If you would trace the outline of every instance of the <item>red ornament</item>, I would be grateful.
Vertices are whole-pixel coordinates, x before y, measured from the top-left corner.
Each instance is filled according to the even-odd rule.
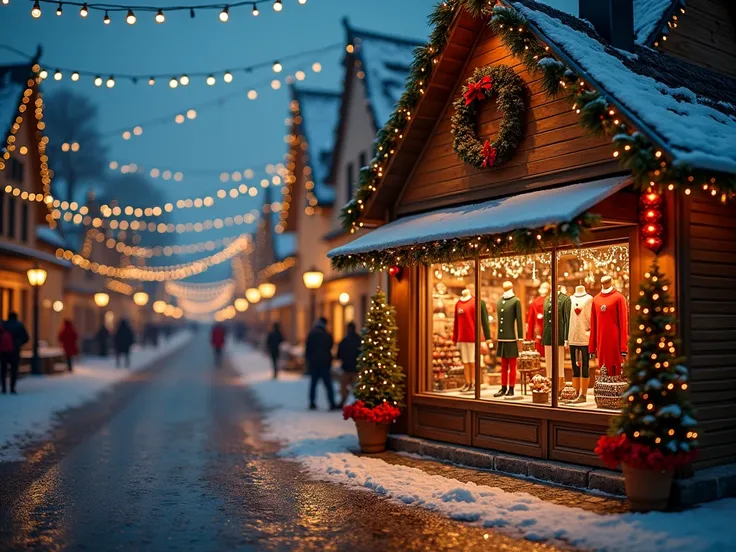
[[[397,278],[397,280],[400,276],[401,272],[401,268],[398,266],[392,266],[388,268],[388,273],[392,276]]]
[[[644,240],[645,246],[652,251],[656,253],[660,251],[663,245],[663,240],[658,237],[649,237]]]
[[[660,237],[663,233],[663,229],[662,225],[654,223],[651,223],[643,225],[642,232],[645,237]]]
[[[658,253],[663,247],[665,231],[661,221],[663,217],[663,197],[651,188],[641,195],[640,203],[642,210],[640,214],[641,225],[641,232],[644,246],[655,253]]]
[[[661,195],[651,190],[650,190],[642,195],[641,200],[642,206],[648,208],[656,208],[662,203],[662,199]]]
[[[482,100],[486,97],[485,92],[492,90],[492,80],[490,76],[487,75],[475,83],[468,83],[466,90],[463,95],[466,107],[476,100]]]
[[[647,223],[656,223],[662,217],[662,213],[660,209],[656,208],[645,208],[642,213],[642,222],[646,224]]]
[[[486,140],[483,147],[482,154],[483,158],[482,167],[485,168],[494,165],[496,160],[497,152],[496,148],[492,146],[488,140]]]

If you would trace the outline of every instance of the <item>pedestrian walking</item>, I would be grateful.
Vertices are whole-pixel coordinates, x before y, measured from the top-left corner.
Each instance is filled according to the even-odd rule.
[[[215,364],[219,368],[222,364],[222,355],[225,343],[226,330],[224,324],[219,323],[212,327],[211,336],[211,344],[214,352]]]
[[[104,357],[108,357],[108,349],[110,333],[105,324],[103,323],[100,328],[96,334],[95,338],[97,342],[99,356]]]
[[[61,344],[64,351],[69,372],[72,372],[73,368],[73,357],[78,356],[78,335],[74,326],[70,319],[65,319],[58,334],[58,339]]]
[[[323,382],[326,389],[330,410],[334,410],[340,408],[335,404],[334,390],[331,371],[333,338],[327,329],[327,320],[322,316],[315,324],[308,335],[305,348],[305,359],[310,377],[311,377],[309,394],[310,410],[316,410],[316,389],[319,382]]]
[[[271,357],[273,369],[273,379],[278,379],[278,363],[280,351],[280,347],[284,340],[284,338],[280,328],[280,324],[276,322],[267,337],[266,344],[267,351]]]
[[[346,336],[342,339],[338,347],[337,358],[341,362],[342,370],[340,377],[341,400],[340,407],[344,406],[357,379],[358,372],[357,365],[357,361],[360,351],[361,339],[357,332],[355,322],[348,322]]]
[[[114,337],[114,344],[116,356],[116,367],[120,367],[121,357],[124,359],[126,369],[130,367],[130,350],[134,341],[134,335],[131,327],[127,319],[121,319],[120,321]]]
[[[16,385],[20,360],[20,350],[29,340],[28,332],[22,322],[18,319],[18,315],[14,312],[10,312],[8,316],[8,320],[2,324],[3,330],[0,336],[0,373],[2,380],[2,393],[6,394],[6,380],[9,374],[10,384],[10,394],[16,394]]]

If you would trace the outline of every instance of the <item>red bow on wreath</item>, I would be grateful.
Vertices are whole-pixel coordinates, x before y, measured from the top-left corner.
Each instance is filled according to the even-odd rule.
[[[484,168],[494,165],[496,160],[497,152],[496,148],[490,145],[489,140],[485,140],[483,147],[482,154],[483,157],[482,166]]]
[[[466,91],[464,94],[465,102],[466,106],[471,104],[475,100],[483,100],[485,97],[485,91],[490,91],[492,88],[492,80],[490,76],[487,75],[475,83],[468,83]]]

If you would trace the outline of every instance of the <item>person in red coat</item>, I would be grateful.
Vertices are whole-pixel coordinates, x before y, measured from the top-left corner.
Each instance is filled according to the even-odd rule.
[[[69,319],[65,319],[59,332],[58,339],[61,344],[64,351],[69,371],[73,371],[72,358],[78,355],[78,335],[71,320]]]
[[[225,335],[226,333],[224,325],[220,324],[216,324],[212,329],[211,334],[211,344],[214,350],[216,366],[221,366],[222,360],[222,353],[225,343]]]

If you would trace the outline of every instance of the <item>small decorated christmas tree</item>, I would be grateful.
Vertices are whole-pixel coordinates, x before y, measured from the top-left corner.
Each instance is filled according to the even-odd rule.
[[[371,306],[366,316],[361,336],[361,349],[358,359],[359,379],[354,391],[356,402],[344,408],[344,418],[364,419],[368,421],[380,423],[390,422],[399,416],[403,404],[404,390],[403,385],[404,373],[397,363],[398,350],[397,345],[397,331],[394,308],[389,305],[385,292],[379,289],[371,299]]]
[[[630,385],[623,395],[623,408],[621,414],[613,419],[610,435],[599,440],[596,452],[611,468],[623,463],[634,468],[657,470],[672,470],[693,461],[697,442],[696,421],[687,395],[688,383],[688,372],[678,354],[679,341],[675,332],[675,309],[669,293],[670,284],[660,270],[659,263],[655,260],[641,285],[636,307],[636,319],[629,346],[630,354],[625,369]]]

